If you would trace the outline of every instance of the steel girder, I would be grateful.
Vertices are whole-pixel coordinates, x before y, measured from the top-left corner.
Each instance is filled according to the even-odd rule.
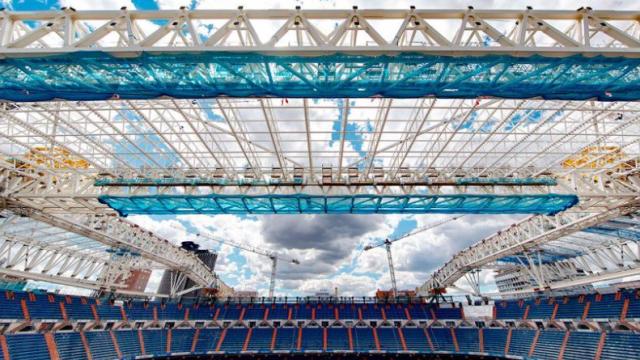
[[[636,192],[636,199],[620,200],[617,205],[610,205],[610,209],[603,211],[590,211],[586,209],[575,209],[557,214],[553,216],[533,216],[525,219],[495,234],[490,236],[459,252],[450,260],[434,272],[426,282],[418,288],[420,293],[426,294],[434,290],[445,288],[451,286],[468,272],[483,267],[504,257],[536,250],[538,246],[626,214],[632,213],[640,209],[640,192]]]
[[[18,101],[39,101],[61,98],[76,100],[151,98],[162,96],[197,98],[221,96],[344,97],[352,98],[373,96],[400,97],[435,96],[443,98],[471,98],[482,96],[570,99],[630,100],[639,98],[640,70],[636,58],[640,51],[637,12],[598,11],[582,8],[576,11],[495,10],[262,10],[212,11],[208,10],[148,11],[77,11],[67,8],[59,12],[16,13],[4,11],[0,17],[0,53],[6,58],[0,62],[2,98]],[[262,28],[255,23],[272,22]],[[327,20],[340,26],[326,26]],[[149,33],[142,29],[155,29]]]

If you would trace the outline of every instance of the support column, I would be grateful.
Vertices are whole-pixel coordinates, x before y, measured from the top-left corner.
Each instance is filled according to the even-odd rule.
[[[558,360],[563,360],[564,353],[569,339],[570,333],[570,331],[566,331],[565,334],[559,353]]]
[[[289,307],[288,312],[288,316],[287,320],[290,321],[292,320],[293,312],[293,307]]]
[[[3,355],[4,360],[11,360],[10,357],[8,346],[5,335],[0,335],[0,348],[2,349]]]
[[[277,336],[277,332],[278,328],[274,328],[273,330],[271,342],[270,346],[270,350],[273,352],[275,348]]]
[[[408,320],[412,320],[412,318],[410,313],[408,309],[408,307],[405,307],[404,309],[405,315],[407,319]]]
[[[243,344],[242,351],[247,351],[249,343],[251,339],[252,333],[253,328],[249,328],[248,332],[247,333],[246,337]]]
[[[425,334],[428,344],[432,352],[435,351],[434,346],[428,331],[428,328],[424,328],[423,330]]]
[[[620,316],[620,320],[623,321],[626,319],[627,314],[629,306],[630,301],[629,298],[625,298],[621,312]]]
[[[348,328],[348,336],[350,351],[354,351],[353,340],[352,328]]]
[[[172,332],[172,329],[168,329],[167,333],[166,348],[166,353],[171,353]],[[155,307],[154,308],[155,310]]]
[[[456,353],[458,353],[460,352],[456,334],[455,331],[456,330],[452,327],[450,330],[453,342],[454,347],[456,351]]]
[[[154,306],[152,310],[153,318],[154,322],[158,322],[158,315],[157,306]]]
[[[244,307],[242,307],[241,310],[238,321],[243,321],[246,311],[246,308]]]
[[[323,328],[323,351],[327,352],[327,328]]]
[[[587,319],[590,308],[591,302],[589,301],[587,301],[586,306],[585,304],[583,312],[581,320],[585,320]]]
[[[90,347],[88,341],[85,336],[84,331],[80,331],[79,334],[88,360],[92,360],[92,356]]]
[[[217,321],[218,315],[219,317],[220,309],[221,308],[216,308],[216,310],[214,314],[213,321]]]
[[[97,309],[95,304],[91,304],[90,306],[91,310],[92,313],[96,322],[100,322],[100,318],[98,314]]]
[[[505,356],[508,355],[510,346],[510,344],[512,336],[512,328],[509,328],[506,342],[504,352]]]
[[[335,320],[339,320],[339,313],[338,306],[335,306],[334,309],[334,314]]]
[[[219,352],[222,344],[226,335],[227,331],[227,328],[224,328],[222,332],[219,339],[215,349],[216,352]]]
[[[298,330],[297,347],[296,347],[299,352],[301,350],[302,338],[303,334],[302,329],[302,327],[299,327]]]
[[[115,351],[116,351],[118,358],[122,358],[122,353],[121,353],[117,339],[113,331],[109,331],[112,342],[114,346]]]
[[[64,321],[67,322],[68,322],[68,318],[66,310],[64,303],[65,302],[59,302],[60,311]]]
[[[194,336],[190,350],[191,353],[195,353],[196,348],[199,336],[200,330],[200,328],[197,328],[194,334]]]
[[[190,307],[188,307],[185,309],[184,320],[187,321],[189,320]]]
[[[25,299],[22,299],[20,300],[21,304],[21,308],[23,313],[24,318],[26,321],[30,321],[31,320],[30,315],[27,304]]]
[[[122,318],[124,322],[128,322],[128,318],[124,308],[124,306],[122,306],[121,308],[120,306],[121,314]],[[111,306],[113,306],[112,304]]]
[[[553,320],[555,320],[556,315],[557,315],[559,304],[557,301],[554,306],[554,308],[550,319]]]
[[[478,329],[479,344],[479,348],[480,352],[484,352],[484,340],[483,329],[481,328]]]
[[[606,337],[607,333],[603,331],[601,334],[596,352],[595,357],[594,355],[594,360],[600,360],[604,346],[606,341]]]
[[[540,330],[538,329],[536,332],[529,351],[528,354],[529,357],[532,357],[535,351],[540,334]]]
[[[143,334],[141,329],[138,329],[138,338],[142,354],[142,355],[146,355],[146,352],[144,339]]]
[[[406,346],[406,341],[403,333],[402,328],[397,328],[398,333],[403,350],[404,351],[408,351],[407,344]]]
[[[46,344],[51,360],[59,360],[59,356],[56,344],[53,336],[51,332],[48,332],[44,334],[44,336]]]
[[[384,307],[381,307],[380,310],[381,310],[381,314],[383,321],[387,321],[386,311],[385,311]]]
[[[523,320],[527,320],[530,309],[530,305],[528,303],[525,308],[525,310],[523,316]]]
[[[266,307],[263,317],[263,319],[262,320],[266,322],[268,318],[270,309],[269,307]]]
[[[381,348],[377,332],[377,330],[374,326],[372,329],[374,340],[375,346],[376,344],[376,348],[379,352],[381,349]]]

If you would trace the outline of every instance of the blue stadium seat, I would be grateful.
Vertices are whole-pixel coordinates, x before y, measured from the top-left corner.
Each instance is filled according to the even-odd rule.
[[[97,360],[105,359],[111,360],[117,358],[117,354],[109,331],[86,331],[85,334],[91,353],[92,359]]]
[[[96,305],[96,310],[100,319],[104,321],[105,320],[122,320],[122,315],[120,306],[105,304]]]
[[[411,304],[413,305],[409,305],[409,312],[411,316],[412,320],[417,321],[423,320],[423,321],[432,319],[433,317],[430,310],[431,308],[430,306],[423,304]]]
[[[49,360],[50,357],[46,342],[43,334],[22,334],[6,335],[6,339],[11,360]],[[94,359],[99,360],[95,356]]]
[[[167,353],[167,346],[166,348],[168,334],[166,330],[162,329],[147,329],[142,331],[146,355],[157,355],[155,356],[163,355]]]
[[[536,301],[528,301],[525,303],[529,305],[529,311],[527,319],[546,320],[551,318],[553,311],[555,307],[555,303],[550,304],[550,299],[546,298],[539,300],[539,304],[536,304]]]
[[[572,331],[570,334],[565,350],[563,358],[565,360],[573,360],[594,359],[596,354],[601,334],[600,332],[584,331]]]
[[[207,304],[202,304],[198,305],[192,305],[190,309],[189,319],[194,320],[212,320],[215,315],[215,307],[211,306]]]
[[[94,320],[94,316],[91,310],[91,304],[87,302],[86,304],[82,304],[80,297],[69,297],[72,302],[68,303],[63,299],[57,299],[63,303],[69,320]]]
[[[432,352],[425,334],[425,329],[421,328],[403,328],[402,330],[408,350],[411,351],[415,351],[419,353],[428,353]]]
[[[350,351],[348,333],[347,329],[341,328],[327,328],[327,351]],[[355,338],[354,340],[354,351],[355,349]],[[304,335],[303,338],[304,341]]]
[[[525,311],[525,305],[521,306],[521,303],[518,301],[501,301],[495,303],[496,313],[496,319],[504,319],[513,320],[522,319]]]
[[[335,318],[334,307],[326,304],[318,304],[316,307],[316,319],[321,320],[334,320]]]
[[[140,345],[138,333],[138,330],[117,330],[113,332],[118,342],[118,345],[123,357],[126,358],[131,359],[143,354]]]
[[[512,335],[508,351],[508,355],[515,355],[517,356],[528,357],[529,352],[534,338],[535,338],[536,330],[526,329],[515,329],[512,331]]]
[[[234,305],[224,305],[224,306],[217,307],[221,310],[220,311],[218,318],[218,320],[238,320],[240,316],[241,310],[240,306]]]
[[[284,351],[288,350],[294,352],[292,351],[297,351],[298,328],[278,328],[275,343],[274,350],[279,351]]]
[[[454,353],[456,352],[452,337],[450,328],[443,328],[431,327],[427,329],[433,344],[435,352],[436,351]]]
[[[555,300],[559,303],[558,311],[555,318],[558,319],[581,319],[584,311],[586,300],[582,303],[579,303],[579,297],[568,297],[568,301],[565,303],[564,298],[559,298]]]
[[[613,319],[620,318],[624,301],[623,299],[615,300],[615,294],[605,294],[601,296],[601,301],[596,301],[596,295],[591,295],[586,298],[590,301],[590,305],[588,313],[588,318],[593,319]]]
[[[0,309],[3,309],[0,312],[0,319],[5,319],[20,320],[24,319],[24,315],[22,309],[20,301],[18,298],[14,299],[7,299],[4,294],[0,294]]]
[[[373,334],[373,329],[369,328],[352,328],[353,343],[354,351],[357,352],[364,352],[377,351],[377,348]]]
[[[484,328],[483,331],[484,348],[484,352],[494,356],[504,356],[506,344],[508,333],[508,329],[494,328]]]
[[[200,329],[198,338],[196,344],[195,353],[205,354],[206,353],[215,351],[222,332],[222,330],[217,328],[204,328]]]
[[[458,319],[462,319],[462,313],[461,308],[457,307],[458,308],[439,308],[435,309],[436,317],[439,319],[449,319],[453,320]]]
[[[228,328],[221,346],[220,351],[223,351],[227,353],[241,353],[248,330],[249,329],[243,328]]]
[[[273,336],[273,328],[253,328],[251,333],[251,337],[246,351],[265,352],[263,353],[270,352],[271,348],[271,344]]]
[[[157,310],[158,318],[160,320],[183,320],[185,316],[186,306],[179,306],[178,304],[170,303],[163,305],[159,303],[154,303],[153,306],[155,306]]]
[[[472,328],[459,328],[455,329],[455,333],[460,350],[461,353],[479,353],[480,349],[479,336],[478,329]]]
[[[537,359],[548,360],[554,360],[558,359],[559,354],[563,341],[565,335],[565,331],[553,330],[541,330],[533,355],[533,357]]]
[[[611,360],[634,359],[640,359],[640,340],[640,334],[628,332],[612,332],[607,333],[600,360]]]
[[[258,305],[254,306],[250,306],[245,308],[246,309],[245,311],[244,320],[250,320],[259,321],[263,319],[264,317],[265,308]]]
[[[160,305],[156,303],[151,303],[146,304],[142,302],[132,302],[131,304],[123,306],[127,315],[127,318],[138,320],[154,320],[153,311],[154,307],[160,307]]]
[[[361,308],[362,315],[364,320],[369,320],[382,319],[382,315],[380,310],[380,306],[373,304],[375,305],[369,304],[364,304]]]
[[[54,338],[59,356],[61,360],[71,360],[88,359],[80,334],[81,333],[75,332],[58,332],[54,334]]]
[[[171,330],[171,353],[179,353],[190,352],[193,341],[193,338],[195,333],[195,329],[175,329],[175,328]]]
[[[323,351],[323,329],[319,328],[303,328],[302,331],[301,351]]]
[[[274,306],[269,306],[269,310],[268,319],[273,320],[284,320],[288,319],[289,309],[291,307],[295,305],[289,305],[287,306],[283,304],[277,304]],[[295,318],[296,311],[293,311],[292,312],[292,318]],[[295,306],[294,309],[295,310]]]
[[[397,352],[404,351],[400,337],[398,333],[398,329],[394,328],[378,328],[377,333],[380,344],[380,350],[388,352]]]
[[[50,302],[47,295],[39,294],[35,296],[35,301],[26,300],[27,306],[29,310],[29,313],[32,319],[53,320],[61,320],[63,319],[59,303],[57,302]]]
[[[359,318],[358,313],[358,307],[354,304],[342,304],[338,306],[339,310],[339,317],[342,321],[342,319],[347,320],[356,320]]]

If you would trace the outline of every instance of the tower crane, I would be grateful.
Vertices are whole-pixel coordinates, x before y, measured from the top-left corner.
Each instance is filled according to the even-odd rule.
[[[388,238],[378,243],[366,245],[364,248],[364,251],[368,251],[378,247],[385,246],[389,268],[390,277],[392,286],[393,296],[397,297],[398,292],[394,266],[392,257],[391,246],[395,242],[440,226],[455,220],[459,219],[465,215],[460,216],[455,216],[439,222],[421,227],[416,229],[412,231],[391,239]]]
[[[271,299],[274,295],[276,275],[277,264],[279,260],[299,265],[300,261],[294,258],[285,257],[278,254],[274,252],[238,243],[231,240],[224,240],[218,239],[210,235],[206,234],[197,233],[196,236],[205,238],[219,243],[224,244],[235,247],[242,250],[250,252],[267,257],[272,261],[271,272],[269,290],[269,296]]]

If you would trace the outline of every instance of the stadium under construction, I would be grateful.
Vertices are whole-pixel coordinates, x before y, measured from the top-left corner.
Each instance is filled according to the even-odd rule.
[[[289,9],[266,9],[86,10],[0,11],[0,354],[0,360],[65,359],[367,358],[374,359],[640,359],[640,224],[640,12],[592,9],[416,9],[306,9],[299,6]],[[437,214],[439,220],[361,247],[363,252],[384,247],[391,289],[362,297],[328,293],[311,296],[277,296],[277,266],[299,266],[302,260],[251,243],[193,231],[188,239],[170,239],[129,219],[138,215],[174,217],[191,215],[251,217],[417,215]],[[392,247],[409,236],[415,239],[444,224],[458,224],[463,216],[521,215],[514,223],[463,248],[408,291],[398,290]],[[236,290],[215,267],[225,256],[203,245],[212,241],[267,261],[271,270],[268,295]],[[147,287],[152,272],[164,273],[157,289]],[[479,273],[493,274],[489,291]],[[29,284],[51,284],[47,291]],[[85,297],[68,289],[85,289]]]

